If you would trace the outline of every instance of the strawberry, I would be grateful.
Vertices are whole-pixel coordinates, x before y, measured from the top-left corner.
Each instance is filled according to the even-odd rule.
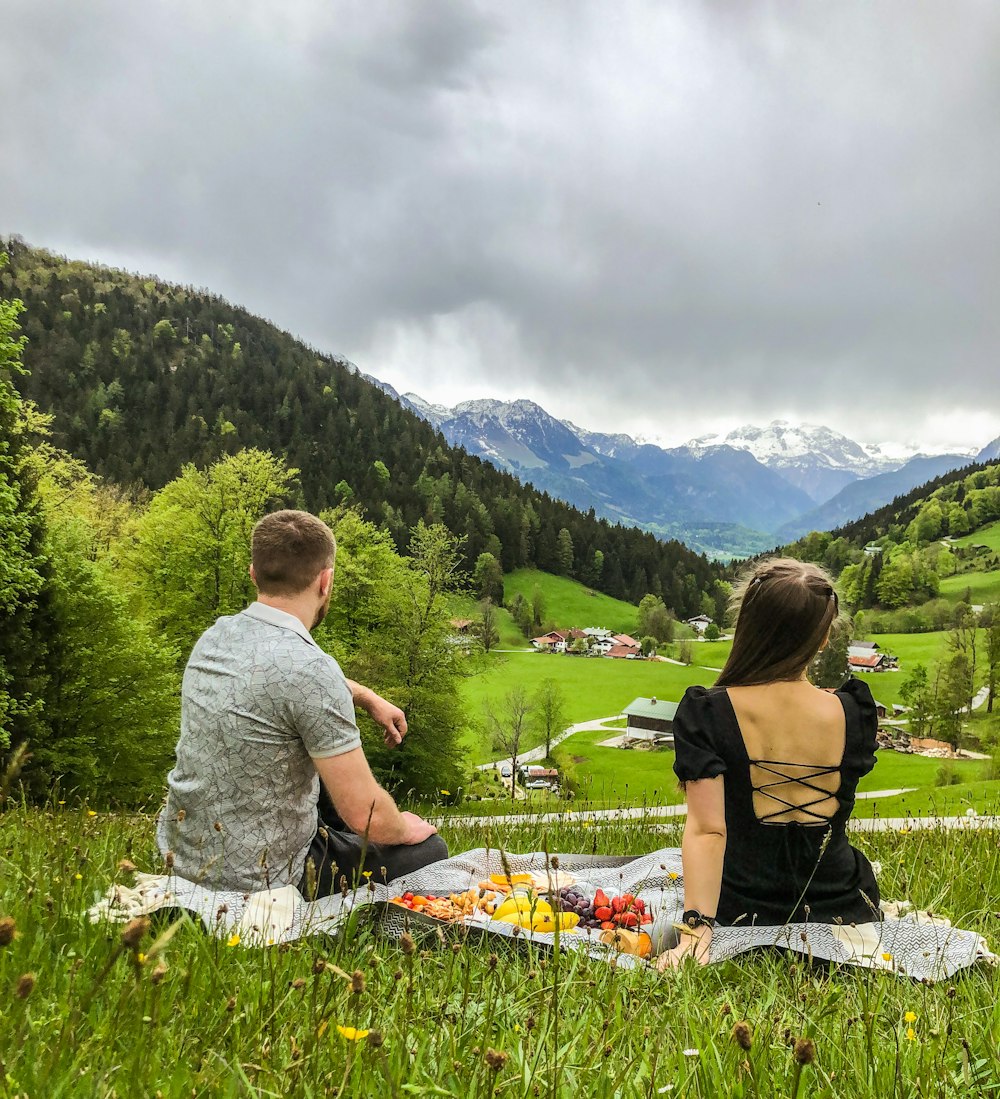
[[[620,896],[616,896],[611,899],[610,907],[615,914],[622,912],[624,908],[624,899]]]
[[[610,900],[602,889],[598,888],[594,897],[594,902],[595,909],[601,907],[606,907],[610,906]]]
[[[603,922],[611,920],[613,913],[611,907],[607,905],[604,905],[600,907],[595,907],[595,911],[594,914],[595,918]]]
[[[626,927],[635,927],[639,922],[639,918],[637,914],[633,912],[623,912],[618,918],[620,925]]]

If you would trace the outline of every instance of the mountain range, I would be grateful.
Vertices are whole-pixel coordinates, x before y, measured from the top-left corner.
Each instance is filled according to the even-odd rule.
[[[532,401],[472,400],[449,407],[430,403],[413,393],[400,394],[388,384],[366,375],[372,382],[439,429],[448,441],[583,509],[666,536],[675,537],[710,555],[731,556],[760,552],[814,529],[830,529],[859,517],[935,476],[996,454],[1000,438],[977,452],[899,455],[872,444],[863,445],[823,425],[796,424],[777,419],[765,427],[747,425],[725,435],[703,435],[680,447],[663,447],[622,434],[591,431],[555,417]]]

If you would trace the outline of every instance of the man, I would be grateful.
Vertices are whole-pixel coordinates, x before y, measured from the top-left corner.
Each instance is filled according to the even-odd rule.
[[[321,650],[309,634],[325,617],[331,597],[336,545],[325,523],[306,512],[286,510],[267,515],[253,528],[251,574],[259,599],[240,614],[221,617],[196,642],[183,676],[181,731],[174,768],[168,776],[168,798],[158,823],[157,837],[161,853],[172,852],[175,873],[220,888],[248,892],[292,884],[312,898],[355,884],[366,871],[376,881],[388,881],[447,856],[447,848],[433,826],[415,814],[400,811],[391,796],[375,781],[361,745],[353,706],[362,706],[383,729],[386,745],[399,745],[408,728],[403,712],[370,689],[346,679],[336,661]]]

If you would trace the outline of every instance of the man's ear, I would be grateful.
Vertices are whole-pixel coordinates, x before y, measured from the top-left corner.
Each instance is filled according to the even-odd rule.
[[[255,571],[254,567],[252,563],[250,563],[248,569],[250,578],[256,588],[257,585],[257,580]]]
[[[332,566],[321,571],[319,575],[320,585],[319,594],[323,599],[331,592],[334,571]]]

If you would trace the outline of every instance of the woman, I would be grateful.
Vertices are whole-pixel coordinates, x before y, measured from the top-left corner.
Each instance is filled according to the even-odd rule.
[[[792,921],[866,923],[879,919],[877,883],[868,860],[848,843],[845,830],[859,779],[875,766],[876,709],[867,685],[854,679],[834,693],[816,688],[807,679],[808,666],[828,642],[839,604],[829,575],[816,566],[790,559],[773,559],[759,564],[737,595],[739,610],[731,654],[714,688],[692,687],[687,690],[674,718],[675,772],[686,788],[688,812],[682,846],[685,894],[684,933],[676,946],[658,957],[661,970],[691,955],[703,963],[709,958],[713,924],[749,923],[779,925]]]

